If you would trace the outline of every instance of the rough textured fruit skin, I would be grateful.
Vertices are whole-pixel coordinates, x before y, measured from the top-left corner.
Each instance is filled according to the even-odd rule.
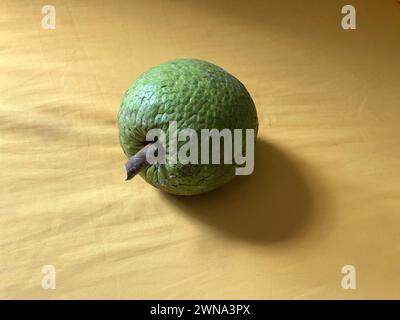
[[[258,121],[255,106],[252,99],[243,84],[237,79],[221,68],[211,63],[204,61],[192,59],[177,59],[159,65],[150,69],[141,75],[130,87],[125,94],[118,115],[119,137],[121,145],[126,155],[130,158],[146,144],[146,133],[151,129],[156,128],[164,130],[167,134],[167,149],[168,147],[168,129],[170,121],[177,121],[178,130],[188,128],[196,130],[200,138],[200,129],[255,129],[255,138],[258,130]],[[172,194],[185,195],[194,195],[210,191],[226,183],[235,177],[235,164],[168,164],[158,166],[152,165],[143,170],[140,174],[145,180],[154,186]]]

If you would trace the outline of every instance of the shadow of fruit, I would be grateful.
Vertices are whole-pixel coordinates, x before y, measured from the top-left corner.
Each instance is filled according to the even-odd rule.
[[[314,215],[313,204],[314,197],[309,183],[303,173],[302,166],[299,161],[293,160],[279,148],[263,140],[258,139],[255,148],[255,170],[251,176],[237,176],[234,181],[222,188],[206,194],[187,197],[179,197],[163,193],[163,197],[172,202],[186,215],[212,227],[227,236],[258,242],[274,242],[287,240],[301,234]]]

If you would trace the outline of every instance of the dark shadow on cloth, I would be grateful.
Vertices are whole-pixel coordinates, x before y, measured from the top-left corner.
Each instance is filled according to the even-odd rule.
[[[221,188],[203,195],[186,197],[180,196],[175,196],[163,193],[163,196],[173,203],[186,215],[212,227],[228,236],[234,237],[257,242],[274,242],[283,241],[301,235],[308,223],[315,214],[313,210],[313,194],[308,181],[305,176],[304,166],[298,161],[293,159],[278,147],[259,139],[255,146],[255,170],[251,176],[237,176],[232,182]]]

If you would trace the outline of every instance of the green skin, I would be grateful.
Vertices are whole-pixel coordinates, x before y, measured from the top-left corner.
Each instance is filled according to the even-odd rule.
[[[176,121],[178,130],[189,128],[196,130],[200,136],[200,129],[255,129],[255,138],[258,130],[258,120],[255,106],[253,101],[243,84],[237,79],[221,68],[215,65],[204,61],[192,59],[178,59],[164,63],[152,68],[141,75],[130,87],[124,95],[118,116],[119,136],[121,145],[125,153],[129,158],[138,153],[146,144],[146,133],[151,129],[162,129],[166,134],[166,147],[168,151],[168,129],[170,121]],[[235,177],[236,164],[165,164],[159,165],[149,165],[139,173],[147,182],[158,188],[170,193],[180,195],[193,195],[208,192],[225,184]],[[181,145],[186,142],[178,142],[178,150]],[[245,138],[243,137],[243,148],[245,148]]]

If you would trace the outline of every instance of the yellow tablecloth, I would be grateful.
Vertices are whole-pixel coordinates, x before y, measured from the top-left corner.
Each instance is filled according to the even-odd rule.
[[[0,167],[1,171],[0,232],[0,298],[287,298],[291,299],[326,298],[400,298],[400,104],[400,4],[393,0],[377,1],[351,0],[357,11],[357,30],[343,30],[341,8],[349,1],[93,1],[51,1],[56,9],[56,30],[42,30],[42,7],[47,1],[1,1],[0,6]],[[177,57],[190,57],[208,60],[228,70],[245,84],[256,103],[260,124],[254,175],[239,177],[225,188],[203,196],[191,198],[174,197],[158,191],[139,178],[125,183],[124,163],[126,159],[119,145],[116,116],[123,93],[137,76],[149,67]],[[56,290],[44,290],[41,286],[43,265],[53,265],[56,272]],[[356,290],[344,290],[341,284],[345,264],[356,268]]]

